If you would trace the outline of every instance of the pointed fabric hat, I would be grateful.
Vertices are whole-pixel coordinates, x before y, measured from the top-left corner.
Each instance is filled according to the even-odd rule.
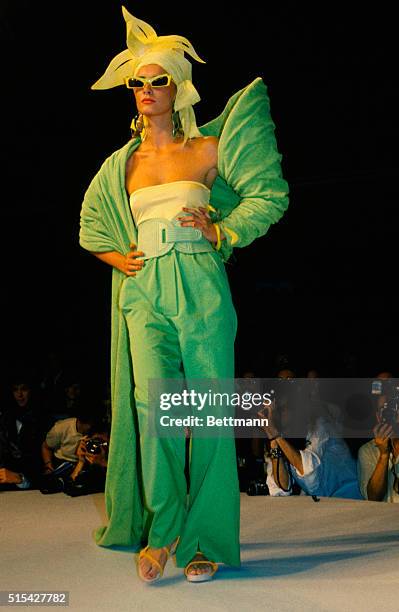
[[[92,85],[91,89],[107,89],[124,84],[124,78],[135,75],[142,66],[150,64],[157,64],[163,67],[172,77],[177,87],[177,91],[174,108],[179,113],[186,140],[192,137],[201,136],[196,124],[195,116],[192,106],[199,101],[200,97],[192,82],[192,70],[191,63],[185,58],[184,53],[186,53],[199,62],[205,63],[196,53],[191,43],[184,37],[176,35],[164,36],[158,36],[153,28],[145,22],[134,17],[122,6],[122,11],[127,27],[127,49],[115,56],[108,66],[104,74]]]

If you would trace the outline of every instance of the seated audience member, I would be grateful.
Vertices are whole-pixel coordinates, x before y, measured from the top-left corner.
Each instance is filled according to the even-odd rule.
[[[370,433],[375,425],[376,421],[376,396],[372,394],[372,385],[370,379],[364,379],[364,383],[363,388],[359,389],[353,394],[346,398],[344,409],[344,413],[345,417],[344,424],[345,429],[348,433],[353,432],[352,437],[347,439],[348,444],[351,449],[353,455],[357,460],[360,447],[370,441]],[[381,371],[373,380],[383,385],[385,381],[392,378],[392,374],[387,371]]]
[[[296,404],[295,397],[296,389],[294,381],[285,383],[291,387],[282,388],[277,396],[277,400],[258,414],[268,417],[268,426],[263,428],[270,441],[270,449],[271,467],[268,474],[267,482],[271,496],[291,494],[294,483],[297,483],[303,492],[308,495],[360,499],[356,470],[356,464],[344,440],[337,437],[337,431],[324,408],[323,402],[308,397],[306,409],[303,404]],[[300,418],[301,428],[306,434],[306,441],[298,448],[281,431],[292,426],[294,410],[298,412],[295,416]]]
[[[291,369],[289,368],[285,368],[280,370],[277,372],[276,378],[284,380],[291,380],[295,378],[296,376],[295,372]]]
[[[42,484],[40,488],[43,493],[57,492],[64,489],[64,480],[73,470],[78,461],[76,450],[81,439],[95,428],[96,419],[92,413],[82,411],[78,416],[57,421],[47,434],[46,438],[42,445],[42,456],[44,467],[44,475]]]
[[[108,430],[103,431],[104,427],[90,436],[84,436],[79,443],[76,452],[78,460],[65,486],[65,493],[71,496],[77,496],[104,491],[108,458],[109,434]]]
[[[43,437],[40,405],[35,396],[29,374],[22,373],[12,377],[11,396],[2,409],[0,420],[0,490],[5,490],[36,488],[39,482],[41,465],[40,456],[40,447]]]
[[[399,502],[399,419],[398,402],[392,397],[384,393],[378,398],[376,416],[377,422],[373,430],[374,438],[360,447],[358,455],[358,473],[360,490],[363,498],[372,501]]]

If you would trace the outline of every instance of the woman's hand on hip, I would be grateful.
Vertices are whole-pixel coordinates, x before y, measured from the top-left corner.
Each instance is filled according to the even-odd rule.
[[[182,227],[193,227],[201,230],[204,237],[209,241],[214,243],[218,242],[218,238],[216,230],[208,212],[206,208],[202,207],[196,208],[191,208],[185,207],[181,210],[187,214],[178,218]]]
[[[114,267],[128,276],[136,276],[136,271],[141,270],[144,264],[144,260],[138,260],[137,257],[144,256],[143,252],[135,251],[136,245],[133,243],[130,244],[130,251],[126,254],[121,253],[118,251],[94,252],[91,253],[102,261]]]
[[[137,258],[145,255],[142,251],[136,251],[136,244],[132,243],[130,245],[130,250],[124,257],[121,264],[121,271],[125,273],[128,276],[135,276],[137,272],[143,268],[144,264],[144,260],[137,259]]]

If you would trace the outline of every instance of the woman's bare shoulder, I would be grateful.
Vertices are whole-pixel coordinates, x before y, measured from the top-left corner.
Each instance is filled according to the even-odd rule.
[[[192,140],[194,146],[201,157],[205,157],[208,159],[213,159],[217,160],[218,154],[218,149],[219,139],[214,136],[206,136],[202,137],[196,138]]]
[[[202,137],[197,137],[190,140],[190,141],[193,145],[197,147],[213,149],[217,149],[219,142],[219,138],[215,136],[200,136]]]
[[[205,136],[198,139],[201,141],[202,146],[213,148],[217,148],[219,143],[219,138],[215,136]]]

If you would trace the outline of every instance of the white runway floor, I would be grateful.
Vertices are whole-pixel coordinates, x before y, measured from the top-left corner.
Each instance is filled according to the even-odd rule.
[[[112,551],[98,547],[92,538],[92,530],[105,521],[103,494],[70,499],[62,493],[46,496],[37,491],[0,492],[0,590],[7,591],[50,591],[65,590],[70,592],[70,608],[57,608],[84,611],[121,611],[142,610],[147,612],[214,611],[244,612],[269,610],[276,612],[322,611],[357,612],[379,611],[392,612],[399,610],[399,505],[359,501],[323,499],[317,504],[307,497],[278,498],[241,496],[242,569],[238,570],[222,566],[212,583],[188,584],[183,577],[182,571],[169,562],[163,580],[151,586],[145,585],[137,578],[134,556],[131,552]]]

